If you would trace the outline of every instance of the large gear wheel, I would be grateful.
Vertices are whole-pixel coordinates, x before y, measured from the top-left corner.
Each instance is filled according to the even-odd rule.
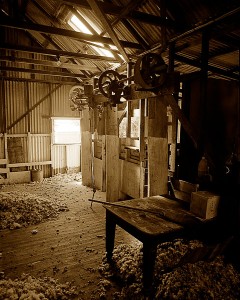
[[[164,84],[166,78],[167,66],[161,56],[155,53],[147,53],[136,61],[134,69],[134,79],[135,83],[139,84],[142,88],[147,89],[153,89],[158,88]]]
[[[115,106],[117,104],[121,104],[120,100],[121,96],[123,93],[124,84],[124,80],[123,80],[125,76],[119,74],[117,71],[113,70],[107,70],[102,73],[99,78],[98,84],[99,90],[104,96],[108,98],[110,103]]]

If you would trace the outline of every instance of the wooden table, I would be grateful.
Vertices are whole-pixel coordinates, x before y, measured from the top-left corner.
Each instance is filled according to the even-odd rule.
[[[153,273],[156,255],[157,247],[159,243],[171,240],[177,237],[183,236],[192,231],[193,228],[199,224],[199,220],[185,209],[183,203],[161,196],[154,196],[138,199],[126,200],[113,203],[127,208],[108,205],[103,205],[106,210],[106,250],[108,260],[111,260],[112,254],[114,247],[115,231],[116,225],[118,225],[143,243],[143,280],[144,290],[146,294],[150,294],[153,278]],[[159,216],[148,212],[134,210],[134,208],[159,212]]]

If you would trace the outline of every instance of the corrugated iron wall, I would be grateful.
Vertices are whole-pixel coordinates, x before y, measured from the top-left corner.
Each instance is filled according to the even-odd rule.
[[[23,153],[24,162],[41,162],[52,161],[52,165],[44,164],[36,167],[42,169],[44,177],[48,177],[59,172],[66,172],[74,169],[80,171],[80,145],[51,145],[52,123],[52,117],[80,117],[79,112],[71,110],[68,96],[71,85],[66,85],[24,81],[20,81],[4,80],[4,99],[2,99],[5,103],[6,127],[8,138],[19,137],[21,142]],[[28,169],[34,168],[34,166],[29,166]],[[1,148],[4,147],[2,142]]]
[[[12,139],[13,144],[18,142],[22,149],[22,155],[21,162],[29,163],[34,162],[46,162],[41,165],[35,165],[27,166],[28,170],[35,167],[43,170],[44,177],[48,177],[59,172],[65,172],[69,169],[78,168],[80,171],[80,145],[52,145],[52,141],[51,137],[52,131],[52,117],[70,117],[80,117],[79,112],[72,111],[70,107],[69,94],[72,84],[62,84],[50,83],[54,79],[48,75],[44,75],[13,71],[4,71],[4,77],[7,79],[2,79],[1,92],[0,97],[3,104],[0,107],[2,109],[1,116],[6,116],[6,121],[1,121],[1,132],[7,134],[7,140]],[[27,38],[24,32],[20,32],[10,28],[5,30],[5,41],[11,43],[17,43],[28,46],[33,46],[33,41]],[[33,53],[20,53],[17,51],[0,50],[3,55],[14,57],[23,57],[29,59],[47,60],[45,55]],[[25,69],[44,70],[44,67],[26,62],[21,62],[15,61],[16,66]],[[4,150],[6,142],[2,136],[0,148],[2,158],[7,157]],[[7,66],[11,66],[12,62],[7,61],[2,63]],[[14,151],[11,152],[14,159],[13,163],[17,162],[14,157]],[[52,165],[47,164],[52,160]],[[61,79],[55,77],[56,81]],[[9,153],[12,150],[8,149]]]

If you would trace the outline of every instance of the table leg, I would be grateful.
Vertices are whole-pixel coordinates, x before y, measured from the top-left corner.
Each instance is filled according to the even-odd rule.
[[[114,218],[110,212],[106,211],[106,245],[107,259],[111,259],[113,250],[114,249],[115,231],[116,227],[116,223],[114,220]]]
[[[156,259],[157,246],[152,244],[148,242],[144,242],[143,245],[143,282],[144,292],[146,296],[147,296],[151,295],[152,291],[153,278],[154,272],[155,259]]]

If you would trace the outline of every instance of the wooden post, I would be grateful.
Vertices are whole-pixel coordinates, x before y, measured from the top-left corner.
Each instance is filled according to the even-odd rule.
[[[149,100],[148,136],[148,196],[158,195],[167,193],[168,171],[168,151],[167,128],[167,110],[166,106],[160,98],[161,96]]]
[[[30,132],[28,132],[27,137],[28,144],[27,142],[28,148],[28,153],[27,158],[28,156],[28,162],[32,163],[30,162],[32,162],[32,136]]]
[[[170,170],[174,175],[176,172],[176,163],[177,143],[177,138],[178,122],[176,114],[173,109],[171,112],[171,134],[170,149],[171,154],[169,164]],[[175,42],[169,44],[169,59],[168,72],[174,72],[174,66],[175,46]],[[174,95],[176,102],[178,102],[178,95]]]
[[[118,201],[119,197],[119,147],[118,128],[117,111],[117,107],[109,108],[111,107],[107,106],[106,121],[106,200],[110,202]]]
[[[147,196],[147,194],[145,194],[145,186],[147,186],[146,179],[147,171],[148,173],[147,167],[145,163],[147,158],[146,159],[145,147],[146,143],[145,142],[145,99],[141,99],[139,102],[140,110],[140,135],[139,137],[140,141],[139,145],[140,143],[140,196],[141,198]]]
[[[81,141],[82,145],[81,150],[82,173],[82,184],[88,186],[92,186],[92,159],[91,155],[92,149],[92,136],[90,130],[89,110],[87,109],[83,111],[83,117],[81,120],[81,124],[82,134]]]

